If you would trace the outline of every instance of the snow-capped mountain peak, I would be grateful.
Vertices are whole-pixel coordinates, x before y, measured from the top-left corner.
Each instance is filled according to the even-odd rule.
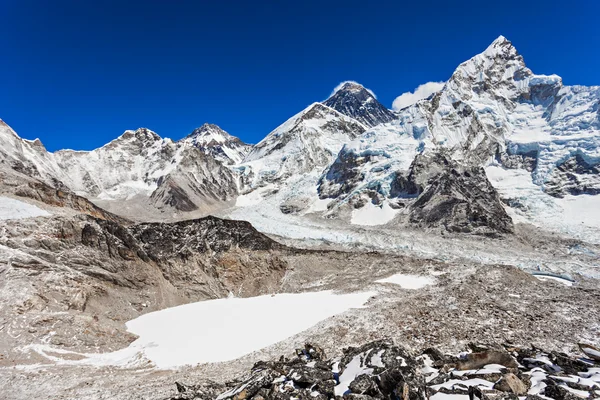
[[[286,121],[274,130],[253,148],[239,168],[242,172],[242,178],[244,189],[250,189],[264,186],[271,183],[276,185],[286,181],[290,178],[294,179],[307,175],[319,175],[322,171],[335,157],[344,144],[354,139],[365,131],[365,126],[357,121],[321,103],[313,103],[303,110]]]
[[[339,85],[339,87],[323,104],[345,115],[355,119],[364,125],[370,127],[383,123],[389,122],[395,118],[394,114],[379,102],[376,98],[373,92],[355,82],[349,81]]]
[[[197,143],[208,143],[214,141],[218,143],[224,143],[235,138],[228,133],[222,129],[217,125],[209,123],[206,123],[198,128],[194,129],[194,131],[184,139],[193,139]]]
[[[227,132],[215,124],[205,123],[201,127],[197,128],[189,135],[180,141],[196,147],[205,153],[212,156],[216,159],[227,165],[231,165],[240,163],[250,150],[252,146],[246,144],[236,137],[231,135]]]
[[[153,146],[155,143],[163,140],[157,133],[147,128],[142,127],[135,130],[126,130],[122,135],[103,146],[108,149],[112,149],[121,147],[126,148],[139,150],[140,149],[147,148]]]

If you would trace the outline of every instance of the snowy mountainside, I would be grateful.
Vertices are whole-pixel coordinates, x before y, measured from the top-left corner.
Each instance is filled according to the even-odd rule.
[[[249,152],[252,146],[242,142],[240,139],[231,135],[216,125],[207,123],[196,129],[189,135],[180,141],[190,143],[202,150],[203,152],[212,156],[226,165],[232,165],[240,163]]]
[[[481,53],[459,65],[440,91],[395,113],[384,107],[369,90],[354,82],[343,82],[326,101],[312,104],[276,128],[255,146],[247,145],[216,126],[207,123],[176,143],[144,128],[128,132],[103,147],[89,152],[69,151],[47,152],[39,141],[22,140],[5,124],[0,125],[0,161],[9,167],[56,187],[71,190],[114,212],[158,211],[162,219],[184,218],[194,212],[207,213],[236,203],[230,214],[242,219],[251,219],[261,201],[260,214],[274,221],[288,213],[299,217],[335,219],[360,225],[403,224],[465,232],[500,233],[513,231],[512,222],[527,222],[585,237],[584,232],[600,227],[596,214],[582,224],[565,221],[563,216],[580,205],[600,204],[600,135],[600,87],[565,86],[557,75],[534,75],[511,42],[501,36]],[[139,218],[153,217],[151,212]],[[262,226],[263,221],[251,221]]]
[[[0,165],[28,176],[42,180],[54,186],[61,186],[61,180],[66,177],[65,171],[61,170],[57,165],[53,154],[48,152],[39,139],[33,141],[20,138],[4,121],[0,120]]]
[[[421,154],[442,153],[462,164],[478,166],[496,165],[505,169],[523,169],[540,192],[546,192],[541,197],[599,193],[600,177],[597,173],[600,160],[600,87],[563,86],[560,76],[536,75],[526,67],[523,58],[506,38],[500,36],[485,51],[460,65],[440,92],[400,111],[397,120],[373,127],[352,142],[345,145],[321,179],[319,185],[319,197],[334,199],[338,205],[346,204],[354,195],[363,199],[351,203],[361,205],[366,197],[371,198],[376,205],[406,203],[413,201],[422,191],[410,193],[396,190],[399,179],[404,179],[413,160]],[[535,201],[527,191],[522,191],[520,204]],[[533,214],[529,221],[540,220]],[[562,218],[559,211],[553,218]],[[532,203],[523,208],[535,208]]]
[[[149,204],[159,209],[167,209],[182,212],[194,211],[201,207],[209,208],[220,201],[226,201],[234,197],[236,193],[235,181],[227,168],[197,147],[188,142],[174,142],[170,139],[161,139],[155,132],[142,128],[135,131],[127,131],[121,136],[101,148],[88,152],[59,151],[54,154],[58,164],[63,170],[76,171],[65,184],[79,194],[101,200],[103,206],[112,209],[111,205],[130,200]]]
[[[129,130],[113,141],[93,151],[83,151],[63,150],[52,153],[47,151],[39,140],[31,141],[21,139],[7,124],[0,125],[1,162],[9,168],[38,179],[51,186],[73,192],[87,198],[116,213],[123,214],[124,205],[132,205],[133,210],[153,208],[171,213],[195,211],[207,212],[234,198],[237,193],[236,181],[231,171],[203,149],[188,141],[175,142],[167,138],[163,139],[154,132],[143,127],[134,131]]]
[[[364,132],[366,128],[359,122],[342,114],[335,110],[320,103],[314,103],[288,120],[274,130],[255,146],[241,164],[236,167],[240,174],[240,178],[246,190],[265,186],[272,183],[279,183],[305,174],[314,173],[320,174],[329,163],[334,160],[341,147]]]

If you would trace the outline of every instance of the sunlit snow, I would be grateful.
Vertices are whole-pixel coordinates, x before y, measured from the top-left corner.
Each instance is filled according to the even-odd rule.
[[[436,281],[432,277],[413,275],[401,274],[396,274],[389,277],[375,281],[378,283],[390,283],[398,285],[405,289],[419,289],[432,284]]]
[[[144,315],[127,323],[128,330],[140,336],[131,346],[144,348],[145,355],[160,368],[167,368],[190,364],[225,361],[232,360],[280,341],[309,328],[320,321],[349,309],[362,306],[374,293],[366,292],[337,295],[330,291],[308,293],[268,295],[248,298],[229,298],[198,302],[171,308]]]
[[[555,276],[541,275],[534,275],[538,280],[543,281],[552,280],[563,284],[567,286],[572,286],[573,282],[569,280],[559,277]]]
[[[20,219],[41,216],[48,216],[51,214],[35,206],[18,200],[0,196],[0,220],[16,219]]]
[[[197,302],[146,314],[128,322],[127,329],[140,337],[128,347],[111,353],[92,354],[78,353],[40,344],[27,346],[23,350],[32,350],[59,364],[107,366],[131,366],[143,363],[144,356],[159,368],[166,369],[192,364],[230,361],[284,340],[313,326],[319,322],[353,308],[360,308],[376,292],[365,292],[345,294],[334,294],[331,290],[307,293],[267,295],[248,298],[229,298]],[[75,355],[80,359],[62,359],[61,354]]]
[[[355,225],[370,225],[370,226],[386,224],[394,218],[398,212],[398,210],[392,209],[386,202],[381,206],[377,206],[369,202],[361,208],[353,210],[352,213],[351,223]]]

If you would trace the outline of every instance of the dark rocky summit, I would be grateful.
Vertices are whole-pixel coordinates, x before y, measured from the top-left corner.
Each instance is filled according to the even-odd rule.
[[[204,253],[208,252],[215,253],[221,253],[235,248],[254,251],[262,250],[266,251],[286,248],[256,230],[249,222],[224,219],[208,216],[208,217],[171,223],[146,223],[134,225],[129,229],[133,236],[140,242],[142,247],[149,256],[156,261],[178,258],[185,259],[193,252]]]
[[[347,82],[327,100],[323,104],[334,109],[339,112],[355,119],[368,127],[372,127],[379,124],[389,122],[396,118],[394,114],[379,102],[372,93],[359,84],[352,82]]]

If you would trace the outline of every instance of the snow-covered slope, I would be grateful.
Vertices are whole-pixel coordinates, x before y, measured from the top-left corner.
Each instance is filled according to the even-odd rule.
[[[238,218],[261,202],[261,214],[276,220],[284,214],[324,216],[363,225],[405,222],[460,231],[513,231],[510,219],[542,225],[554,217],[553,229],[565,226],[562,221],[565,209],[549,203],[585,195],[592,199],[600,192],[600,87],[564,86],[560,77],[533,74],[510,41],[501,36],[481,53],[459,65],[440,91],[394,114],[378,102],[373,93],[353,81],[342,84],[325,102],[312,104],[271,132],[256,146],[247,146],[215,125],[204,125],[177,143],[163,138],[148,130],[127,131],[123,136],[92,152],[62,151],[48,154],[39,141],[23,141],[4,124],[0,125],[0,160],[8,166],[56,186],[64,186],[86,197],[114,204],[144,200],[144,205],[187,212],[207,204],[207,210],[236,198]]]
[[[115,140],[93,151],[81,151],[63,150],[53,153],[47,152],[39,140],[30,141],[19,138],[5,123],[0,126],[0,142],[1,146],[0,161],[8,167],[36,178],[54,187],[69,190],[94,201],[112,211],[122,214],[126,213],[126,205],[134,211],[151,208],[170,212],[209,211],[235,197],[237,193],[237,185],[230,170],[202,149],[187,141],[175,142],[169,139],[162,139],[156,133],[144,128],[126,132]],[[149,211],[144,217],[153,214]]]
[[[207,123],[193,131],[190,135],[180,141],[192,144],[197,147],[205,153],[212,156],[226,165],[232,165],[240,163],[249,152],[252,146],[244,143],[238,138],[231,135],[216,125]]]
[[[398,198],[405,203],[419,194],[419,189],[410,194],[397,188],[405,177],[414,158],[420,154],[440,153],[464,165],[482,166],[495,165],[505,169],[515,168],[524,170],[538,190],[556,196],[584,194],[597,194],[600,190],[600,177],[597,172],[600,161],[600,87],[563,86],[561,78],[557,76],[536,75],[526,67],[523,58],[506,38],[500,36],[484,52],[461,64],[456,70],[440,92],[400,111],[397,120],[373,127],[343,148],[320,182],[319,191],[321,198],[331,198],[345,202],[349,197],[367,194],[379,205]],[[537,201],[523,191],[524,200]]]
[[[294,179],[305,174],[315,173],[320,174],[327,165],[333,161],[343,144],[352,140],[364,132],[365,128],[362,124],[320,103],[314,103],[291,118],[274,130],[255,146],[238,168],[241,174],[242,181],[246,190],[264,186],[270,183],[282,183],[289,179]]]

